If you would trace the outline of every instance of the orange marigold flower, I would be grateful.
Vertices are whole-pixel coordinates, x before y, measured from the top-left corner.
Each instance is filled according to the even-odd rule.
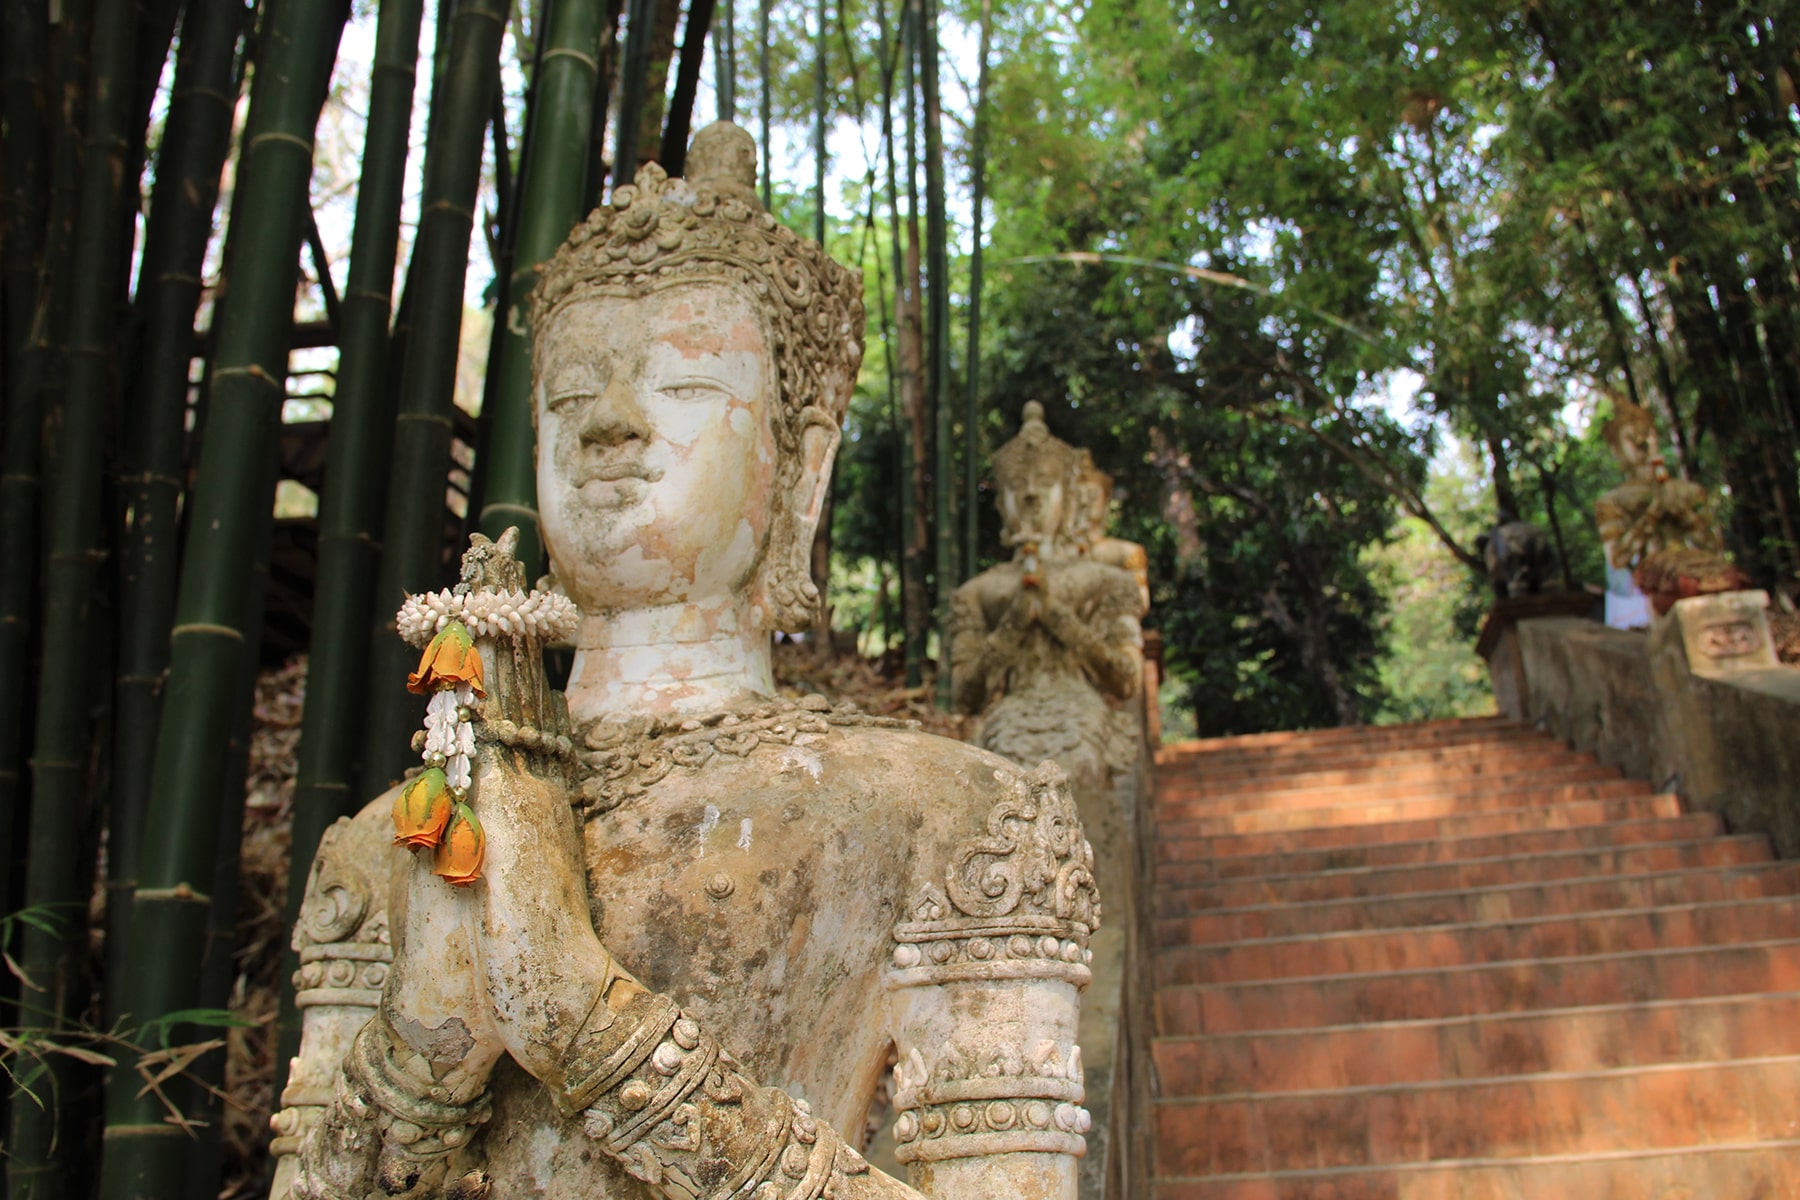
[[[461,622],[451,621],[432,640],[424,651],[417,671],[409,676],[407,683],[409,691],[422,695],[468,683],[477,697],[485,695],[482,659],[469,631]]]
[[[474,813],[466,804],[458,803],[441,840],[436,847],[433,872],[454,886],[467,886],[479,879],[485,852],[485,835]]]
[[[449,792],[446,775],[441,769],[431,768],[423,772],[408,783],[394,802],[393,815],[395,830],[394,843],[411,849],[430,848],[438,845],[452,816],[454,802]]]

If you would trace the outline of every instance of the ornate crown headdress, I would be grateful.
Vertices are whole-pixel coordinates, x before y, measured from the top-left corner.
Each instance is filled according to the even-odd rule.
[[[1613,415],[1601,428],[1602,437],[1615,452],[1625,443],[1636,438],[1646,438],[1654,445],[1657,438],[1655,418],[1649,410],[1621,397],[1615,397],[1613,403]]]
[[[1075,504],[1074,484],[1080,461],[1080,451],[1050,432],[1044,421],[1042,404],[1034,400],[1023,405],[1020,431],[993,453],[993,469],[997,485],[1004,490],[1023,482],[1036,465],[1046,462],[1064,477],[1067,503]]]
[[[808,423],[841,423],[861,360],[864,312],[860,271],[838,265],[816,244],[793,233],[764,211],[756,196],[756,148],[748,132],[723,121],[699,130],[688,153],[686,178],[671,178],[654,162],[638,168],[634,183],[615,188],[608,203],[595,209],[545,265],[533,299],[532,322],[538,327],[564,302],[593,287],[634,292],[687,279],[730,279],[747,287],[766,306],[784,419],[775,423],[784,450],[792,450]]]

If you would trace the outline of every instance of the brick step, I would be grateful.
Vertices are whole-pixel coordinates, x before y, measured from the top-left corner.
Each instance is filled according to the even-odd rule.
[[[1456,780],[1390,784],[1379,782],[1336,787],[1224,794],[1195,799],[1156,799],[1155,810],[1159,819],[1180,819],[1257,812],[1333,808],[1426,799],[1454,798],[1508,807],[1529,803],[1533,793],[1548,798],[1583,798],[1592,794],[1570,789],[1624,779],[1616,767],[1594,764],[1543,772],[1534,771]]]
[[[1407,895],[1377,899],[1358,898],[1299,904],[1262,905],[1157,919],[1155,930],[1158,945],[1206,945],[1258,938],[1316,935],[1348,931],[1530,920],[1539,917],[1785,896],[1800,893],[1800,862],[1777,862],[1628,877],[1603,877]]]
[[[1201,836],[1299,830],[1345,825],[1378,824],[1475,815],[1503,808],[1538,808],[1572,803],[1583,800],[1609,800],[1652,795],[1651,787],[1642,781],[1615,778],[1560,787],[1534,788],[1467,797],[1425,798],[1307,808],[1283,808],[1215,815],[1159,811],[1158,824],[1178,822]]]
[[[1210,882],[1189,880],[1190,872],[1203,875],[1206,871],[1179,864],[1160,866],[1155,873],[1160,912],[1197,911],[1271,903],[1302,903],[1324,900],[1500,886],[1507,884],[1612,874],[1641,874],[1768,861],[1774,857],[1767,838],[1758,834],[1628,846],[1590,848],[1432,863],[1347,868]],[[1165,897],[1173,909],[1159,903]]]
[[[1239,983],[1271,979],[1416,970],[1528,959],[1547,959],[1800,938],[1800,906],[1787,896],[1757,901],[1661,907],[1641,910],[1562,915],[1521,922],[1464,924],[1423,929],[1361,930],[1342,933],[1241,941],[1221,945],[1171,946],[1155,952],[1155,974],[1158,984]]]
[[[1448,718],[1404,725],[1338,727],[1322,729],[1257,733],[1166,744],[1157,751],[1157,763],[1220,758],[1236,754],[1278,754],[1298,748],[1314,748],[1354,743],[1380,743],[1422,747],[1459,740],[1520,734],[1541,736],[1541,732],[1522,722],[1493,717],[1477,718]]]
[[[1560,743],[1548,742],[1542,745],[1530,742],[1507,748],[1472,747],[1451,751],[1403,752],[1303,770],[1273,773],[1261,768],[1237,768],[1229,770],[1167,771],[1158,776],[1156,791],[1159,797],[1320,787],[1388,781],[1399,782],[1476,777],[1527,770],[1551,769],[1596,763],[1593,755],[1568,749]]]
[[[1216,774],[1255,774],[1275,776],[1291,773],[1364,766],[1387,762],[1456,762],[1487,755],[1565,749],[1567,744],[1544,732],[1526,730],[1414,743],[1399,741],[1348,743],[1310,748],[1290,748],[1278,751],[1175,758],[1160,756],[1156,770],[1158,779],[1204,779]]]
[[[1450,1160],[1593,1155],[1629,1146],[1645,1151],[1782,1139],[1800,1132],[1800,1057],[1784,1056],[1725,1062],[1687,1063],[1562,1075],[1546,1075],[1221,1099],[1167,1099],[1156,1104],[1157,1174],[1190,1175],[1333,1169]]]
[[[1157,1031],[1163,1035],[1219,1034],[1600,1005],[1652,999],[1670,1000],[1767,991],[1786,992],[1800,987],[1800,941],[1785,940],[1719,947],[1685,948],[1542,960],[1522,960],[1416,971],[1288,978],[1245,983],[1165,986],[1156,992]]]
[[[1800,1195],[1800,1138],[1749,1143],[1579,1156],[1493,1160],[1474,1160],[1393,1167],[1253,1174],[1211,1179],[1154,1179],[1151,1200],[1787,1200]]]
[[[1800,992],[1718,997],[1247,1034],[1155,1039],[1152,1049],[1161,1096],[1217,1097],[1250,1092],[1279,1092],[1549,1073],[1587,1072],[1633,1066],[1800,1054]]]
[[[1655,794],[1608,801],[1579,801],[1561,805],[1508,809],[1469,815],[1276,831],[1207,834],[1196,821],[1158,822],[1156,835],[1158,859],[1214,860],[1368,847],[1389,843],[1447,843],[1458,839],[1591,828],[1615,823],[1666,820],[1683,816],[1679,799],[1671,794]]]
[[[1724,822],[1712,813],[1694,813],[1678,817],[1443,839],[1392,842],[1210,858],[1195,855],[1187,839],[1157,839],[1158,867],[1180,865],[1197,882],[1326,871],[1436,863],[1631,845],[1644,845],[1720,836]]]

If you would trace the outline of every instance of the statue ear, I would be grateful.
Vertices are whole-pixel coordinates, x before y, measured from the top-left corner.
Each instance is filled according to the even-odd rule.
[[[811,628],[821,598],[811,578],[811,548],[829,493],[832,468],[841,439],[841,431],[822,409],[809,409],[800,435],[798,476],[789,491],[790,506],[780,514],[770,542],[770,555],[764,570],[764,588],[768,614],[773,628],[787,632],[799,632]]]
[[[805,426],[800,439],[801,474],[795,488],[795,497],[802,502],[795,515],[804,539],[809,547],[830,492],[831,472],[841,440],[841,432],[837,424],[815,419]]]

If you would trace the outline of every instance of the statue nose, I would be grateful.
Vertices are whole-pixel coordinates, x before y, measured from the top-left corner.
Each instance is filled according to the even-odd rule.
[[[599,394],[586,407],[582,415],[580,435],[584,444],[614,446],[635,439],[647,439],[650,433],[649,424],[634,381],[624,372],[616,372]]]

